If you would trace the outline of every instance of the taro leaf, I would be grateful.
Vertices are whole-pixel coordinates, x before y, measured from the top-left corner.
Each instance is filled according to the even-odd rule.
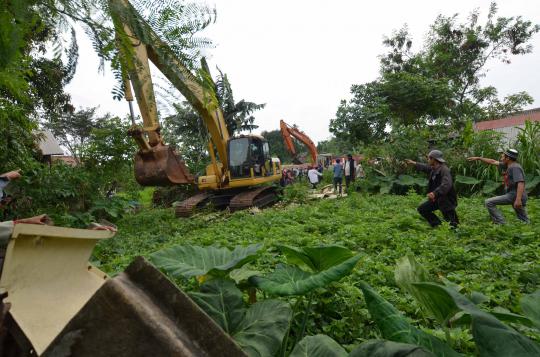
[[[323,271],[313,274],[304,271],[296,267],[280,264],[275,271],[264,277],[253,276],[248,281],[253,285],[270,294],[281,296],[304,295],[318,288],[323,288],[332,282],[337,281],[349,274],[352,270],[360,258],[358,254],[337,265]]]
[[[425,178],[415,178],[415,184],[421,187],[427,187],[428,185],[428,180]]]
[[[244,318],[241,322],[237,330],[231,335],[234,339],[249,356],[274,356],[281,346],[282,341],[288,329],[289,323],[292,317],[292,311],[288,303],[277,300],[270,299],[255,303],[247,310]]]
[[[490,181],[486,181],[482,189],[482,192],[485,194],[490,194],[496,191],[501,185],[501,183],[499,182]]]
[[[381,184],[381,186],[379,192],[381,194],[388,194],[390,191],[392,187],[392,183],[388,184]]]
[[[246,353],[251,356],[273,356],[280,347],[292,316],[292,310],[288,304],[277,300],[265,300],[252,305],[248,310],[244,307],[241,291],[235,286],[233,282],[221,279],[215,279],[201,285],[201,292],[194,292],[190,294],[194,301],[241,346]]]
[[[540,176],[536,176],[529,180],[526,180],[525,184],[525,188],[528,193],[538,186],[540,183]]]
[[[278,247],[287,258],[289,262],[300,266],[305,265],[310,268],[314,272],[320,272],[339,264],[352,257],[353,253],[349,249],[336,245],[332,245],[316,247],[309,247],[299,248],[282,245]]]
[[[398,260],[395,272],[395,279],[398,286],[412,295],[426,313],[437,320],[441,325],[445,325],[447,321],[460,310],[453,308],[453,302],[440,297],[436,299],[431,296],[427,296],[421,291],[414,286],[414,283],[421,282],[428,282],[433,281],[426,270],[415,259],[411,254]]]
[[[445,343],[437,338],[418,329],[413,326],[402,316],[398,310],[380,296],[365,282],[361,282],[360,286],[364,295],[368,309],[372,317],[381,331],[383,337],[392,341],[412,344],[421,346],[432,352],[438,356],[461,356]]]
[[[490,311],[489,313],[499,320],[504,322],[520,324],[525,326],[532,327],[533,325],[532,321],[526,317],[508,312]],[[459,325],[462,326],[470,326],[472,320],[470,314],[464,312],[460,312],[453,317],[450,323],[451,326],[455,327]]]
[[[302,339],[294,348],[289,357],[302,357],[306,356],[313,357],[347,357],[348,354],[344,348],[331,338],[325,335],[319,334],[314,336],[308,336]]]
[[[414,345],[383,340],[370,340],[363,343],[353,350],[349,355],[349,357],[434,357],[436,356],[432,353],[419,346]]]
[[[452,289],[437,284],[429,283],[419,283],[413,284],[427,294],[432,294],[436,299],[445,294],[447,299],[452,299],[456,309],[459,309],[469,314],[471,318],[471,328],[476,345],[481,356],[488,356],[492,357],[505,356],[522,356],[524,357],[540,355],[540,346],[525,336],[505,325],[492,315],[481,310],[464,296]]]
[[[455,182],[464,184],[469,185],[475,185],[480,183],[481,181],[475,178],[466,176],[458,175],[457,175],[455,179]]]
[[[259,250],[262,248],[263,244],[253,244],[246,247],[236,246],[232,252],[226,248],[192,246],[188,245],[184,246],[176,246],[153,253],[150,257],[151,261],[159,268],[164,270],[173,277],[187,277],[200,276],[208,274],[213,275],[222,275],[231,270],[239,267],[256,258]]]
[[[242,298],[242,293],[235,285],[232,281],[221,279],[215,279],[204,283],[200,288],[200,292],[193,292],[189,293],[190,297],[227,333],[231,334],[237,329],[245,314],[245,310]]]
[[[523,296],[520,301],[520,305],[524,315],[528,317],[539,330],[540,328],[540,290],[538,290],[531,294]]]
[[[238,269],[233,269],[235,270],[230,271],[229,276],[232,280],[234,280],[236,284],[240,284],[242,281],[246,281],[247,280],[252,276],[258,275],[262,273],[261,272],[257,270],[252,270],[245,266],[243,266]]]
[[[479,305],[490,301],[489,297],[479,292],[475,291],[473,291],[470,296],[470,300],[476,305]]]
[[[395,182],[400,185],[403,186],[414,186],[415,182],[416,184],[414,177],[407,175],[399,175],[398,179]]]

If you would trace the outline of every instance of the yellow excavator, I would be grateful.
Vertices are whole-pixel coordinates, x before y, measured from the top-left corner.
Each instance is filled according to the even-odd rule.
[[[176,205],[176,216],[190,216],[195,209],[210,203],[218,207],[228,206],[232,211],[253,206],[264,206],[270,204],[277,199],[275,188],[269,184],[280,181],[281,175],[281,165],[279,159],[271,157],[268,142],[260,135],[241,135],[237,137],[231,137],[215,94],[214,85],[204,59],[200,78],[195,75],[181,62],[168,45],[164,43],[127,0],[112,0],[110,4],[113,20],[118,36],[117,44],[119,49],[124,77],[125,96],[129,103],[133,126],[129,133],[137,142],[139,150],[135,158],[135,178],[141,185],[152,186],[177,185],[195,185],[201,192]],[[174,149],[163,142],[159,126],[155,97],[149,65],[150,60],[182,94],[201,117],[210,136],[208,150],[211,162],[207,167],[204,175],[194,177]],[[142,129],[135,125],[132,106],[133,96],[131,88],[133,88],[143,121]]]

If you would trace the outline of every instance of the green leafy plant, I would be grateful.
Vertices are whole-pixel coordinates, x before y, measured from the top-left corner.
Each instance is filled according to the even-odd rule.
[[[262,244],[254,244],[246,247],[238,246],[232,251],[226,248],[192,246],[188,245],[170,247],[154,253],[150,257],[151,261],[159,268],[164,270],[173,277],[181,277],[188,278],[196,276],[202,277],[207,275],[214,276],[226,276],[232,271],[255,259],[263,246]]]
[[[249,356],[274,356],[279,349],[284,336],[287,331],[292,314],[290,307],[286,302],[270,299],[258,302],[246,308],[242,298],[242,293],[231,281],[220,279],[214,279],[203,284],[198,292],[191,292],[190,295],[199,306],[209,314],[223,329],[227,333],[236,341]]]

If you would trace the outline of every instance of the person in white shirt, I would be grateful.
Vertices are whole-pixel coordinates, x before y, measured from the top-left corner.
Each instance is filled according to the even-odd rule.
[[[310,170],[308,172],[308,179],[312,186],[312,189],[315,189],[319,181],[319,177],[323,177],[323,174],[318,171],[316,166],[312,166]]]

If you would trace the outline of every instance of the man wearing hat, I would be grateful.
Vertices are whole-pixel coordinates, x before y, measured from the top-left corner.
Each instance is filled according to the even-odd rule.
[[[417,209],[420,214],[425,218],[433,228],[441,224],[440,220],[433,212],[439,208],[445,220],[449,221],[450,225],[455,228],[459,223],[456,211],[457,203],[457,194],[454,188],[452,177],[449,169],[445,163],[442,152],[438,150],[432,150],[428,155],[428,165],[420,163],[407,159],[405,162],[410,165],[415,165],[416,170],[428,173],[428,200],[420,205]]]
[[[497,209],[496,205],[506,205],[511,204],[516,212],[517,218],[524,222],[529,223],[529,219],[526,210],[527,194],[525,190],[525,177],[523,169],[517,161],[519,155],[517,150],[513,149],[507,149],[501,156],[500,161],[492,159],[480,157],[469,157],[468,161],[480,161],[487,164],[493,165],[497,165],[503,175],[506,194],[490,198],[485,201],[485,205],[487,208],[492,220],[496,224],[505,224],[504,215]]]

